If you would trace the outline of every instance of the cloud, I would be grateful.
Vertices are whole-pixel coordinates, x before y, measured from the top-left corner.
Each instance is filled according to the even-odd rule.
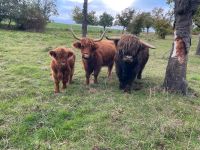
[[[99,16],[104,12],[106,12],[110,14],[114,17],[124,9],[128,7],[133,8],[139,11],[151,11],[153,8],[158,7],[163,7],[167,9],[168,7],[165,0],[88,0],[89,4],[88,5],[88,11],[94,10],[95,12],[96,10],[96,15]],[[57,22],[70,23],[74,23],[73,19],[72,18],[72,11],[75,6],[81,7],[82,9],[84,0],[57,0],[57,6],[59,14],[59,16],[55,16],[51,17],[51,19],[56,21]]]
[[[122,11],[122,10],[131,6],[132,6],[135,1],[136,0],[102,0],[106,7],[118,12]]]
[[[68,1],[74,2],[83,3],[84,0],[70,0]],[[94,0],[88,0],[88,4],[89,3]]]

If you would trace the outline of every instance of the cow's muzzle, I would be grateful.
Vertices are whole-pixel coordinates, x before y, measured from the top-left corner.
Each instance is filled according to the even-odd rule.
[[[90,55],[86,54],[84,54],[83,53],[82,58],[87,60],[90,59]]]
[[[133,57],[131,56],[123,56],[123,61],[128,63],[132,63],[133,61]]]

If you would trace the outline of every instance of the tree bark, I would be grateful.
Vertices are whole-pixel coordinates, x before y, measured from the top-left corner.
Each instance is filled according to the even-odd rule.
[[[88,0],[84,0],[83,9],[83,17],[82,30],[82,37],[86,37],[87,33],[87,25],[88,23],[87,18],[88,14],[87,16],[88,2]]]
[[[124,34],[125,29],[124,25],[123,27],[122,34]]]
[[[187,67],[188,55],[191,44],[191,39],[190,35],[192,23],[192,16],[196,10],[197,9],[196,5],[199,3],[195,0],[174,0],[175,4],[174,13],[175,11],[175,18],[174,29],[175,27],[174,36],[174,41],[172,45],[172,50],[169,59],[165,77],[163,86],[164,85],[165,89],[169,90],[169,91],[181,93],[186,96],[188,89],[188,85],[186,79],[186,73]]]
[[[199,36],[199,40],[198,45],[196,51],[196,55],[200,55],[200,34]]]
[[[12,19],[9,19],[8,28],[10,28],[11,23]]]

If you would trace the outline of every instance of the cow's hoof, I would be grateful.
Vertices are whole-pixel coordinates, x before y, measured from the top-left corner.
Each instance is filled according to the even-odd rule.
[[[62,87],[62,90],[64,90],[68,87],[64,86],[66,87]]]
[[[120,90],[124,90],[125,88],[125,86],[121,83],[120,82],[119,88]]]
[[[54,94],[57,95],[61,92],[59,91],[54,91]]]
[[[61,92],[64,93],[66,89],[67,88],[62,88]]]
[[[94,81],[94,84],[98,84],[98,81]]]
[[[126,87],[124,90],[125,93],[130,93],[131,92],[131,88],[130,87]]]

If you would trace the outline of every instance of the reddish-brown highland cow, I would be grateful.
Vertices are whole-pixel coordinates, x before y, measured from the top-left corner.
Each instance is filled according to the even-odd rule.
[[[67,85],[67,84],[72,82],[72,78],[74,73],[75,57],[75,56],[74,52],[70,49],[62,47],[60,47],[53,50],[49,52],[49,53],[52,58],[51,65],[52,76],[54,80],[54,92],[56,93],[60,93],[59,84],[61,80],[63,84],[62,90],[66,89]]]
[[[135,36],[130,34],[126,34],[119,38],[111,38],[107,37],[107,39],[112,40],[113,40],[117,48],[117,52],[115,58],[115,66],[117,75],[119,79],[120,84],[119,88],[125,91],[125,92],[129,92],[131,89],[132,84],[135,79],[136,78],[141,79],[142,77],[142,72],[149,58],[149,48],[153,48],[154,49],[155,47],[149,44],[142,41]]]
[[[96,40],[88,38],[79,38],[72,32],[72,33],[75,39],[79,40],[73,44],[74,47],[81,50],[82,56],[82,60],[86,74],[86,84],[88,85],[90,82],[90,76],[93,72],[94,76],[94,83],[98,83],[97,78],[101,69],[102,66],[107,66],[108,68],[108,77],[110,78],[114,62],[114,58],[116,53],[116,48],[114,44],[114,42],[107,40],[102,40],[104,36],[105,32],[102,35],[100,39]]]

